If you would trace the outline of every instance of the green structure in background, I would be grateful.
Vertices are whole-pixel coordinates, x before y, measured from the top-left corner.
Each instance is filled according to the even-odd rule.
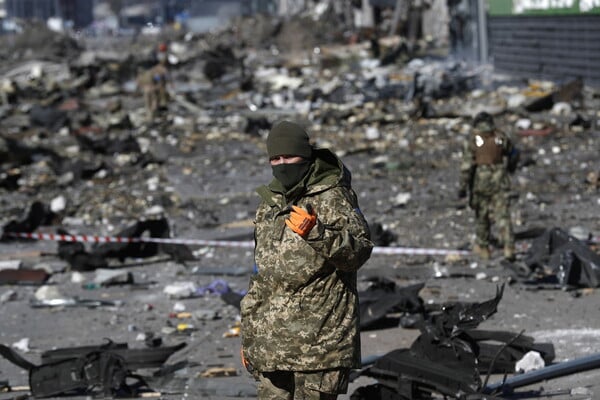
[[[486,0],[488,14],[493,16],[510,15],[577,15],[600,14],[600,0]]]

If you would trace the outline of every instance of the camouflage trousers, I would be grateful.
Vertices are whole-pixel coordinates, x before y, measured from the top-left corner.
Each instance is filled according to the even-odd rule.
[[[509,193],[507,192],[499,192],[492,195],[485,195],[474,193],[472,203],[476,216],[476,243],[480,246],[486,248],[490,243],[492,224],[498,228],[503,246],[513,248],[514,246],[514,238],[511,219]]]
[[[152,86],[150,87],[146,87],[144,91],[144,98],[146,110],[149,116],[154,116],[159,109],[167,106],[168,100],[168,93],[165,87],[161,86]]]
[[[338,370],[315,371],[274,371],[259,373],[258,376],[259,383],[257,392],[259,400],[333,400],[337,399],[338,394],[346,393],[348,385],[349,369],[336,369]]]

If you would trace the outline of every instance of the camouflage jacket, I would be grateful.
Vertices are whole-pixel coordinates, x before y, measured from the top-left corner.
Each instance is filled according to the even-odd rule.
[[[356,196],[350,185],[350,174],[336,156],[327,149],[316,150],[317,157],[303,182],[284,195],[280,182],[275,180],[257,190],[262,200],[257,210],[255,224],[255,259],[257,272],[251,278],[249,290],[241,302],[242,330],[242,341],[245,357],[256,371],[286,370],[301,371],[319,370],[343,367],[358,367],[360,363],[360,346],[358,300],[355,272],[369,259],[373,246],[367,224],[359,209]],[[317,213],[317,222],[305,240],[288,228],[284,221],[288,217],[290,204],[306,207],[309,203]]]
[[[463,154],[460,170],[461,174],[460,181],[460,185],[461,189],[465,190],[469,189],[473,195],[484,195],[488,196],[503,191],[510,191],[510,178],[507,169],[507,157],[513,152],[514,146],[509,136],[500,130],[495,130],[493,134],[480,132],[475,129],[464,143]],[[481,137],[485,137],[487,135],[492,135],[497,144],[503,160],[497,164],[477,165],[476,157],[477,147],[481,145],[482,141]]]
[[[161,86],[165,86],[170,79],[168,69],[164,65],[159,63],[147,70],[140,73],[137,78],[137,84],[142,91],[152,91],[156,89]]]

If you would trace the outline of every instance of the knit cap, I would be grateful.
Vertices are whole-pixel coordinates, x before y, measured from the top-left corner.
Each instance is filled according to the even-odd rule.
[[[312,147],[309,142],[309,138],[307,132],[299,124],[288,121],[281,121],[273,126],[267,138],[266,145],[269,158],[284,155],[300,156],[304,158],[311,158],[312,154]]]

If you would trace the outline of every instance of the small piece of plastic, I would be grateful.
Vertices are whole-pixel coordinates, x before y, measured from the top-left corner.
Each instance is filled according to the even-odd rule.
[[[545,367],[545,362],[540,353],[536,351],[529,351],[518,361],[516,362],[515,367],[515,372],[520,372],[525,373],[543,368]]]

